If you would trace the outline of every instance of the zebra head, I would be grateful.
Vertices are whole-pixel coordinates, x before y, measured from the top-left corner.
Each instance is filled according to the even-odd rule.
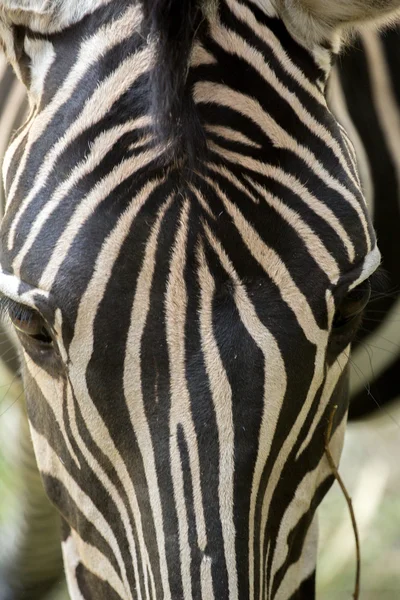
[[[289,600],[314,598],[316,535],[315,510],[334,479],[324,452],[328,422],[332,420],[331,454],[339,461],[347,408],[347,367],[349,349],[368,298],[368,279],[379,263],[379,253],[360,187],[351,143],[326,107],[325,84],[348,23],[387,16],[399,2],[320,0],[228,0],[131,2],[119,0],[0,1],[1,37],[7,56],[27,88],[31,106],[30,118],[14,137],[3,164],[7,204],[1,231],[2,300],[18,333],[33,442],[46,490],[64,522],[63,550],[71,598],[129,600]]]

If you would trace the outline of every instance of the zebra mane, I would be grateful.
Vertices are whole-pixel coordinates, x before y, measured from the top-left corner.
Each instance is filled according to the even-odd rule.
[[[155,42],[156,50],[155,66],[150,77],[151,108],[157,137],[171,149],[173,158],[187,157],[190,163],[205,145],[205,140],[191,93],[187,85],[187,77],[191,51],[196,34],[202,19],[202,0],[142,0],[146,30]]]
[[[144,20],[144,31],[154,45],[155,51],[154,67],[151,72],[149,92],[152,115],[157,139],[167,148],[167,159],[186,159],[192,163],[205,148],[205,138],[188,84],[187,79],[191,52],[196,33],[202,20],[204,5],[217,0],[134,0],[142,5]],[[0,18],[4,17],[9,24],[28,24],[38,31],[46,32],[61,29],[63,25],[78,21],[87,13],[102,5],[112,5],[112,0],[0,0]],[[17,59],[13,60],[13,48],[9,48],[8,57],[18,72]]]

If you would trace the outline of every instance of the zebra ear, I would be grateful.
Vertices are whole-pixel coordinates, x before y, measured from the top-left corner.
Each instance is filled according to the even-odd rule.
[[[3,10],[14,11],[20,11],[43,15],[51,13],[51,2],[48,0],[3,0],[0,2],[0,6]]]
[[[49,23],[55,12],[60,0],[0,0],[0,46],[3,50],[6,56],[7,60],[12,66],[19,79],[27,86],[30,79],[30,59],[27,54],[24,47],[24,37],[23,30],[15,27],[20,25],[31,27],[32,25],[40,31],[40,26],[42,22]]]
[[[329,40],[334,32],[351,28],[370,22],[378,25],[383,25],[400,16],[400,0],[279,0],[281,7],[282,13],[293,29],[302,32],[302,37],[314,42]]]
[[[400,6],[400,0],[301,0],[304,10],[311,16],[332,27],[349,24],[362,22],[379,19],[383,17],[391,16]]]

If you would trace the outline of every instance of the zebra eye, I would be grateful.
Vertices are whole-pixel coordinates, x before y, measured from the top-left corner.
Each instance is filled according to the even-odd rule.
[[[9,301],[8,310],[8,315],[16,330],[20,333],[40,343],[49,345],[53,343],[52,337],[46,325],[42,316],[36,311],[30,308],[12,301]]]
[[[366,280],[347,294],[340,302],[336,311],[333,323],[333,330],[340,330],[354,322],[356,318],[361,316],[370,299],[371,291],[371,285],[369,280]]]

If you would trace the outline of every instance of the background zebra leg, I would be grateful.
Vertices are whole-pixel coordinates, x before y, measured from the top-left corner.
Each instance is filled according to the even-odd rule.
[[[0,362],[0,379],[3,391],[0,404],[0,434],[2,458],[1,481],[1,500],[5,505],[0,526],[0,600],[41,600],[63,576],[63,570],[60,541],[60,526],[58,514],[46,497],[37,467],[32,445],[26,413],[21,380],[6,367],[4,362]],[[52,600],[56,597],[52,593],[48,598]]]

